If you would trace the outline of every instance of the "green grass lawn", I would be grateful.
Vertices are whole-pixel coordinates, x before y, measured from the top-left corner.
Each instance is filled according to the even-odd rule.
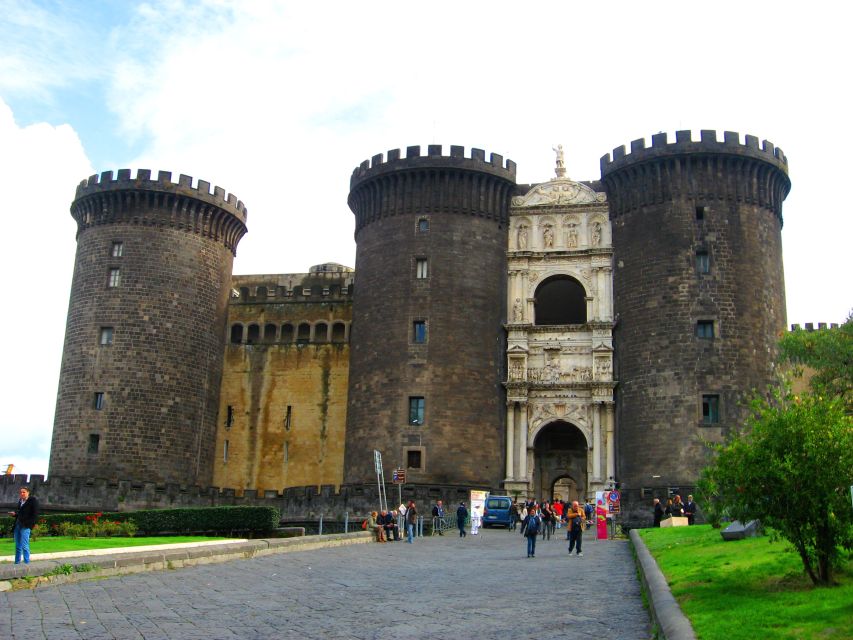
[[[815,588],[804,572],[800,558],[787,543],[781,540],[773,543],[766,537],[724,542],[719,531],[706,525],[666,529],[644,529],[640,534],[665,575],[675,597],[701,640],[776,639],[853,639],[853,561],[848,560],[845,570],[834,573],[837,586]]]
[[[223,537],[183,536],[146,537],[116,537],[76,538],[44,536],[30,542],[30,550],[32,554],[90,550],[95,549],[115,548],[190,542],[225,540],[230,539]],[[14,542],[12,538],[2,538],[0,542],[0,556],[15,555]]]

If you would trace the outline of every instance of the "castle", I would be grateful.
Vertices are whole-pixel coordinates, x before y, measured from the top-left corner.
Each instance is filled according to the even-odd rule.
[[[323,263],[302,274],[231,276],[232,260],[248,219],[243,202],[206,182],[126,170],[91,177],[80,184],[71,211],[78,224],[78,240],[50,461],[50,480],[80,488],[83,479],[196,488],[195,496],[216,494],[285,501],[295,487],[326,485],[321,496],[370,496],[376,481],[373,451],[382,452],[386,477],[393,468],[406,468],[409,495],[454,497],[472,487],[536,498],[584,498],[596,490],[621,486],[626,521],[644,521],[651,496],[691,489],[704,462],[703,440],[718,440],[745,415],[740,399],[773,382],[777,337],[786,324],[781,242],[782,204],[790,188],[786,157],[771,142],[702,130],[699,141],[680,130],[672,142],[662,133],[602,157],[600,180],[577,182],[567,176],[559,147],[555,177],[534,185],[517,184],[515,163],[482,150],[430,145],[376,155],[353,170],[348,203],[355,216],[356,269]]]

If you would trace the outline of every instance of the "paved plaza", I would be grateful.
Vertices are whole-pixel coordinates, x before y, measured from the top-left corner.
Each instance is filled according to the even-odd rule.
[[[455,534],[418,539],[411,545],[404,542],[337,547],[59,585],[36,589],[0,593],[0,637],[24,640],[89,638],[154,639],[348,638],[367,639],[446,638],[554,638],[649,639],[652,633],[648,615],[642,604],[639,584],[629,545],[626,541],[592,541],[592,532],[585,532],[584,558],[568,557],[564,529],[549,541],[538,541],[536,559],[527,559],[525,540],[516,532],[489,530],[461,539]]]

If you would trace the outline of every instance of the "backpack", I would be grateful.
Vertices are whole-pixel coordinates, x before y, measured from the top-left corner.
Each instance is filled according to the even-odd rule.
[[[538,516],[533,516],[529,518],[526,528],[526,535],[531,537],[537,535],[539,531],[540,521]]]

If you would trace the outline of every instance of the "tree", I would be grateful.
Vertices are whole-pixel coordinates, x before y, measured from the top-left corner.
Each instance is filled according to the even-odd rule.
[[[758,519],[792,544],[799,554],[806,572],[815,584],[830,584],[833,565],[839,561],[839,547],[853,549],[853,509],[848,488],[853,484],[853,419],[840,398],[807,394],[802,397],[788,396],[769,402],[760,398],[753,401],[751,416],[743,429],[732,434],[725,443],[712,447],[716,454],[712,464],[703,471],[699,484],[702,499],[710,510],[722,508],[731,516],[742,521]]]

